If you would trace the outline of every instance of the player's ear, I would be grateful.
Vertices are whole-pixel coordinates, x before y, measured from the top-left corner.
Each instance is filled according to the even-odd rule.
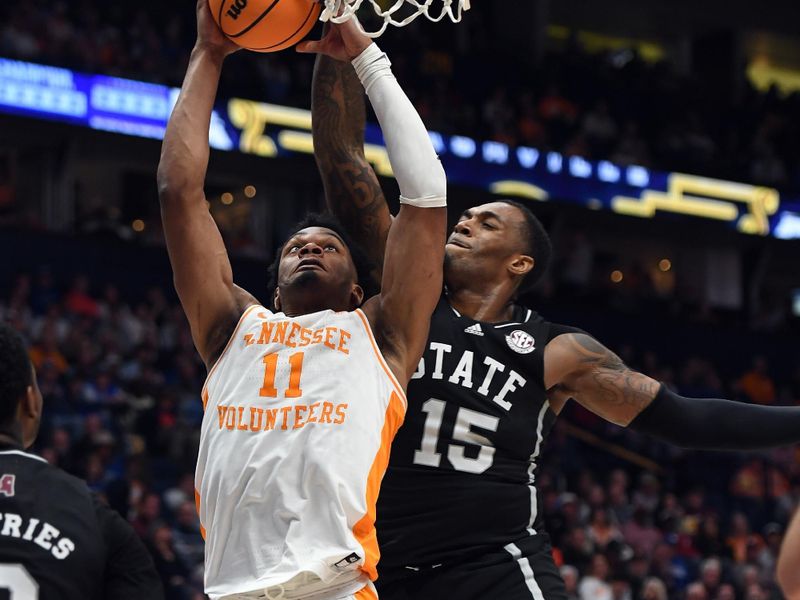
[[[36,373],[34,368],[32,366],[32,377],[33,377],[31,385],[27,386],[24,398],[22,401],[22,416],[25,418],[38,420],[41,414],[42,409],[42,405],[40,401],[40,396],[37,392],[36,379]]]
[[[365,293],[362,287],[355,283],[351,293],[351,301],[356,308],[360,307],[364,301]]]
[[[276,287],[273,298],[273,304],[276,310],[279,312],[281,311],[281,307],[280,294],[279,287]]]
[[[508,265],[508,269],[511,274],[521,277],[526,275],[534,268],[535,260],[533,257],[526,255],[517,255]]]
[[[26,391],[20,406],[21,416],[26,419],[35,418],[37,414],[37,406],[35,390],[32,385],[26,388]]]

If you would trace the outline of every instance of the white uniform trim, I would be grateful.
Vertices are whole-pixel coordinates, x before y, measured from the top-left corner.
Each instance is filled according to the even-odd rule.
[[[505,546],[504,549],[509,552],[519,565],[524,576],[526,585],[531,593],[532,598],[536,600],[545,600],[543,593],[535,580],[533,570],[527,557],[523,557],[520,549],[512,543]]]
[[[537,490],[535,486],[535,478],[536,460],[540,452],[541,446],[543,439],[543,425],[544,417],[549,407],[549,401],[545,400],[539,412],[537,423],[536,435],[537,437],[534,451],[530,458],[529,475],[529,485],[531,497],[531,515],[528,527],[528,532],[532,535],[536,535],[536,531],[533,528],[538,512]]]
[[[7,451],[0,451],[0,455],[10,455],[12,454],[21,456],[47,463],[45,459],[39,456],[22,451],[18,450],[9,450]]]

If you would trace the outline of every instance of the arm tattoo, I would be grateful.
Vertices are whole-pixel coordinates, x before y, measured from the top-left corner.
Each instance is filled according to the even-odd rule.
[[[388,220],[388,207],[377,177],[364,155],[364,135],[366,112],[363,89],[351,65],[321,55],[316,62],[312,92],[313,133],[316,159],[323,181],[328,207],[342,222],[351,234],[366,250],[376,265],[382,265]]]
[[[568,340],[580,363],[585,366],[580,370],[586,374],[580,389],[575,391],[582,392],[590,403],[606,410],[623,409],[633,409],[636,415],[651,402],[658,392],[659,384],[652,379],[627,367],[618,356],[591,337],[585,334],[568,334]]]

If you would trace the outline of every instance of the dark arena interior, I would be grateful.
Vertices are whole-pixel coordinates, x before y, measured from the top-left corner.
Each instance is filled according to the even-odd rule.
[[[419,19],[403,27],[390,26],[377,41],[391,59],[393,72],[422,118],[447,175],[450,227],[467,208],[507,197],[525,205],[542,221],[553,242],[552,264],[537,285],[519,295],[518,304],[596,336],[629,367],[685,397],[722,398],[759,407],[800,407],[800,3],[788,0],[671,0],[474,0],[460,23]],[[0,5],[0,321],[22,335],[44,399],[41,430],[30,452],[77,477],[130,524],[151,555],[169,600],[204,600],[204,541],[196,508],[195,480],[206,373],[172,282],[156,180],[161,141],[196,39],[194,2],[31,0]],[[607,421],[576,402],[568,402],[535,458],[539,517],[570,600],[777,600],[785,597],[776,575],[779,551],[800,498],[800,454],[796,443],[768,449],[715,451],[686,449]],[[289,49],[274,53],[238,52],[226,59],[211,121],[206,198],[230,257],[235,281],[269,307],[268,270],[278,246],[305,212],[325,208],[325,197],[312,152],[311,87],[314,57]],[[375,114],[367,109],[366,155],[395,214],[399,195]],[[469,461],[479,456],[477,444],[468,437],[454,443]],[[14,584],[0,579],[0,599],[13,596]],[[361,21],[375,25],[366,1]],[[0,528],[0,565],[8,541]],[[319,39],[323,27],[318,22],[308,38]],[[419,596],[407,600],[461,600]],[[507,598],[490,590],[482,598]]]

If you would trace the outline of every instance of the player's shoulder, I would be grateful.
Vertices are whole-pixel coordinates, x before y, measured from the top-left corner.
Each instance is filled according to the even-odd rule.
[[[585,334],[586,332],[580,328],[550,320],[538,312],[522,305],[515,305],[515,319],[523,329],[535,334],[538,339],[542,339],[545,344],[562,335],[569,334]]]
[[[0,452],[0,483],[3,487],[5,496],[10,498],[14,496],[57,499],[63,504],[91,506],[91,494],[84,481],[49,463],[41,457],[34,454],[17,449],[3,448]]]

